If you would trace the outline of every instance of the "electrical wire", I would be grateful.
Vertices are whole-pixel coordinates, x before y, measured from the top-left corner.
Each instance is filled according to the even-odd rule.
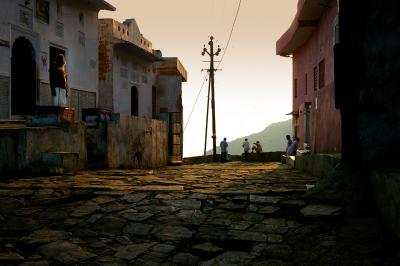
[[[227,43],[223,51],[220,62],[218,64],[217,68],[221,65],[224,58],[229,47],[230,42],[233,34],[236,23],[239,13],[241,6],[242,0],[239,0],[238,8],[237,9],[233,23],[231,29]]]
[[[203,82],[200,88],[199,92],[197,96],[194,104],[188,119],[183,131],[184,132],[185,132],[187,127],[189,123],[194,110],[196,105],[198,101],[205,84],[208,79],[206,74],[206,76],[204,78]]]
[[[239,0],[238,8],[237,9],[234,19],[231,29],[226,46],[225,45],[224,51],[221,57],[221,59],[217,66],[218,69],[220,65],[221,65],[224,58],[229,47],[230,42],[234,31],[239,13],[241,7],[242,1],[243,0]],[[189,123],[194,110],[196,106],[202,91],[207,80],[207,75],[204,79],[198,94],[192,109],[186,124],[184,128],[184,133]]]

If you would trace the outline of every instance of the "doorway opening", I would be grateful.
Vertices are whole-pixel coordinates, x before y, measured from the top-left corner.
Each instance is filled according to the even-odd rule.
[[[52,46],[50,46],[50,67],[53,67],[55,64],[55,59],[57,55],[62,54],[65,58],[66,53],[65,50]]]
[[[139,114],[139,106],[138,91],[137,87],[133,86],[131,88],[131,115],[134,116],[138,116]]]
[[[15,41],[12,47],[11,70],[11,115],[33,115],[36,104],[37,92],[37,71],[34,48],[31,42],[25,37],[18,37]]]

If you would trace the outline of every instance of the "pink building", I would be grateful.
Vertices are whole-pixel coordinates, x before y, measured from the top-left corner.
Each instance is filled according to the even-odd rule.
[[[277,42],[276,49],[278,55],[288,57],[292,56],[293,62],[293,109],[291,114],[293,118],[293,133],[300,138],[300,143],[309,143],[314,153],[335,153],[341,151],[341,126],[340,111],[335,108],[334,52],[334,46],[338,41],[338,7],[337,0],[299,0],[297,13],[290,27]]]

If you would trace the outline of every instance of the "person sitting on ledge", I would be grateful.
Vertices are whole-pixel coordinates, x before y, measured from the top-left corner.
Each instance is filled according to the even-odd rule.
[[[252,144],[254,144],[252,147],[252,153],[254,153],[254,151],[258,154],[262,153],[262,147],[259,141],[255,141],[257,142]]]

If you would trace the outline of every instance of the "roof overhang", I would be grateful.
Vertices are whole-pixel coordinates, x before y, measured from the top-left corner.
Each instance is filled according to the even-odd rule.
[[[116,11],[116,9],[115,7],[104,0],[85,0],[88,4],[94,7],[99,10]]]
[[[276,52],[278,55],[285,56],[291,55],[296,50],[306,43],[313,33],[318,26],[319,21],[326,7],[330,0],[299,0],[298,5],[297,12],[295,17],[290,27],[281,37],[276,44]]]
[[[152,62],[161,61],[162,61],[162,59],[147,51],[139,47],[132,43],[127,41],[123,41],[119,40],[119,42],[114,44],[114,46],[115,48],[123,50],[133,54],[138,57],[146,61]]]
[[[174,57],[163,57],[163,61],[158,68],[158,72],[160,75],[173,76],[178,76],[182,77],[182,81],[185,82],[187,81],[187,72],[183,65],[178,58]]]

